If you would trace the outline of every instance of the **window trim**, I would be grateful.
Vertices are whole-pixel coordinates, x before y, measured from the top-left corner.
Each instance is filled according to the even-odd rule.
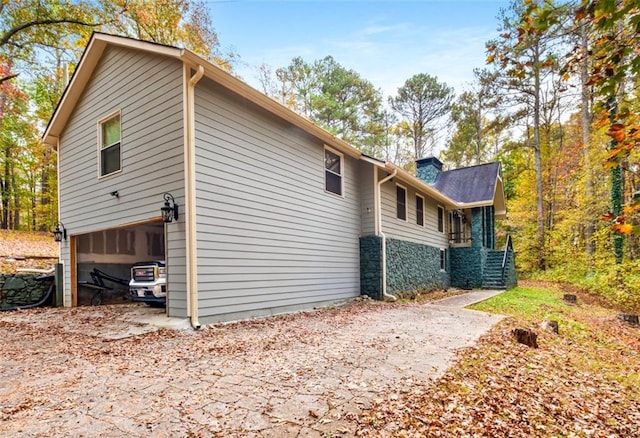
[[[436,225],[438,232],[439,232],[446,235],[446,225],[445,216],[446,212],[444,207],[441,205],[437,205],[437,221]],[[442,229],[440,229],[440,223],[442,223]]]
[[[408,222],[408,208],[407,203],[408,191],[406,187],[400,184],[396,183],[396,219],[400,220],[404,222]],[[398,206],[398,188],[404,190],[404,219],[399,217],[398,214],[399,213]]]
[[[446,272],[447,264],[446,256],[447,256],[445,248],[440,248],[440,271],[442,272]]]
[[[415,198],[416,196],[416,225],[417,225],[421,227],[425,227],[426,223],[425,211],[426,209],[426,200],[424,196],[417,193],[416,192]],[[422,199],[422,224],[418,223],[418,214],[419,214],[417,206],[417,200],[418,198]]]
[[[344,183],[345,165],[344,154],[324,144],[323,153],[323,167],[324,189],[325,193],[332,195],[337,196],[344,198]],[[326,151],[328,151],[340,158],[340,174],[338,174],[329,169],[327,169],[326,164],[325,155],[326,157]],[[336,193],[329,190],[327,190],[327,171],[334,175],[338,175],[340,178],[340,193]]]
[[[107,178],[118,174],[122,172],[122,143],[123,145],[122,136],[122,121],[121,110],[117,109],[97,121],[97,171],[98,179]],[[102,143],[103,133],[102,128],[104,124],[115,117],[119,117],[120,121],[120,139],[119,144],[120,148],[119,159],[119,169],[113,172],[103,175],[102,174],[102,153],[103,149]]]

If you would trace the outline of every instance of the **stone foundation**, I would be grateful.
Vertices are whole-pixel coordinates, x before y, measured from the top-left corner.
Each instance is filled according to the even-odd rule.
[[[416,293],[436,289],[445,289],[449,287],[449,273],[440,270],[440,249],[422,244],[395,239],[387,238],[386,243],[387,265],[387,292],[399,296],[410,296]],[[382,277],[381,273],[382,263],[381,257],[382,239],[378,236],[372,235],[360,238],[360,272],[361,294],[380,300],[382,299]]]
[[[47,292],[51,283],[50,281],[39,281],[35,279],[42,274],[0,274],[0,308],[9,308],[19,306],[25,306],[35,304],[42,300]]]

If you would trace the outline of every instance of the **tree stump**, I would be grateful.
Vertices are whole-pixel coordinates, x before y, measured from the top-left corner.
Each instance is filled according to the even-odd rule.
[[[622,314],[618,314],[618,319],[622,320],[622,321],[632,325],[638,325],[640,324],[639,320],[639,316],[634,314],[630,314],[620,313]]]
[[[553,320],[545,320],[540,324],[540,328],[547,331],[552,332],[556,334],[559,334],[559,325],[557,321]]]
[[[574,294],[564,294],[563,299],[566,302],[572,304],[577,304],[577,296]]]
[[[531,330],[527,329],[517,328],[513,330],[513,334],[517,341],[522,344],[526,345],[532,348],[538,348],[537,339],[537,334]]]

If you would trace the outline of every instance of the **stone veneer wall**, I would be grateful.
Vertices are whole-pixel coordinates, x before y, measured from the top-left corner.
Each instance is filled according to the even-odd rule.
[[[449,287],[449,273],[440,270],[440,249],[422,244],[395,239],[387,238],[386,242],[387,264],[387,292],[399,296],[409,296],[421,291],[437,289],[445,289]],[[360,270],[361,294],[380,300],[382,299],[381,253],[382,241],[381,237],[373,235],[360,238]]]
[[[484,262],[486,258],[486,249],[479,247],[460,247],[458,248],[451,248],[449,258],[450,262],[451,280],[451,286],[464,289],[481,288],[484,266]]]
[[[48,281],[39,281],[35,279],[41,274],[34,275],[32,274],[0,274],[0,308],[7,308],[35,304],[43,299],[51,283]]]
[[[382,300],[381,257],[381,251],[382,241],[381,237],[374,235],[363,237],[360,238],[360,286],[362,295],[367,295],[373,299]]]
[[[417,292],[436,289],[448,289],[450,281],[448,272],[440,270],[440,249],[426,245],[402,240],[388,238],[386,243],[387,249],[387,292],[398,295],[411,295]]]
[[[472,208],[471,221],[471,247],[465,247],[451,248],[449,252],[451,279],[451,286],[466,289],[477,288],[481,288],[486,255],[487,250],[483,246],[483,233],[485,230],[483,226],[483,207]]]
[[[513,251],[510,251],[508,255],[505,276],[505,285],[507,290],[513,288],[517,286],[517,273],[515,265],[515,259],[514,261],[515,256]]]

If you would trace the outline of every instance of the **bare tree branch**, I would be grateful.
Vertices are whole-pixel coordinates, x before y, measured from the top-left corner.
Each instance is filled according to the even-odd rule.
[[[0,84],[1,84],[6,81],[10,80],[18,76],[17,72],[16,74],[12,74],[4,77],[0,77]]]
[[[96,27],[101,25],[103,23],[91,23],[69,18],[62,18],[58,19],[50,19],[36,20],[16,26],[6,31],[0,40],[0,47],[10,42],[10,39],[20,32],[33,27],[56,24],[75,24],[90,27]]]

